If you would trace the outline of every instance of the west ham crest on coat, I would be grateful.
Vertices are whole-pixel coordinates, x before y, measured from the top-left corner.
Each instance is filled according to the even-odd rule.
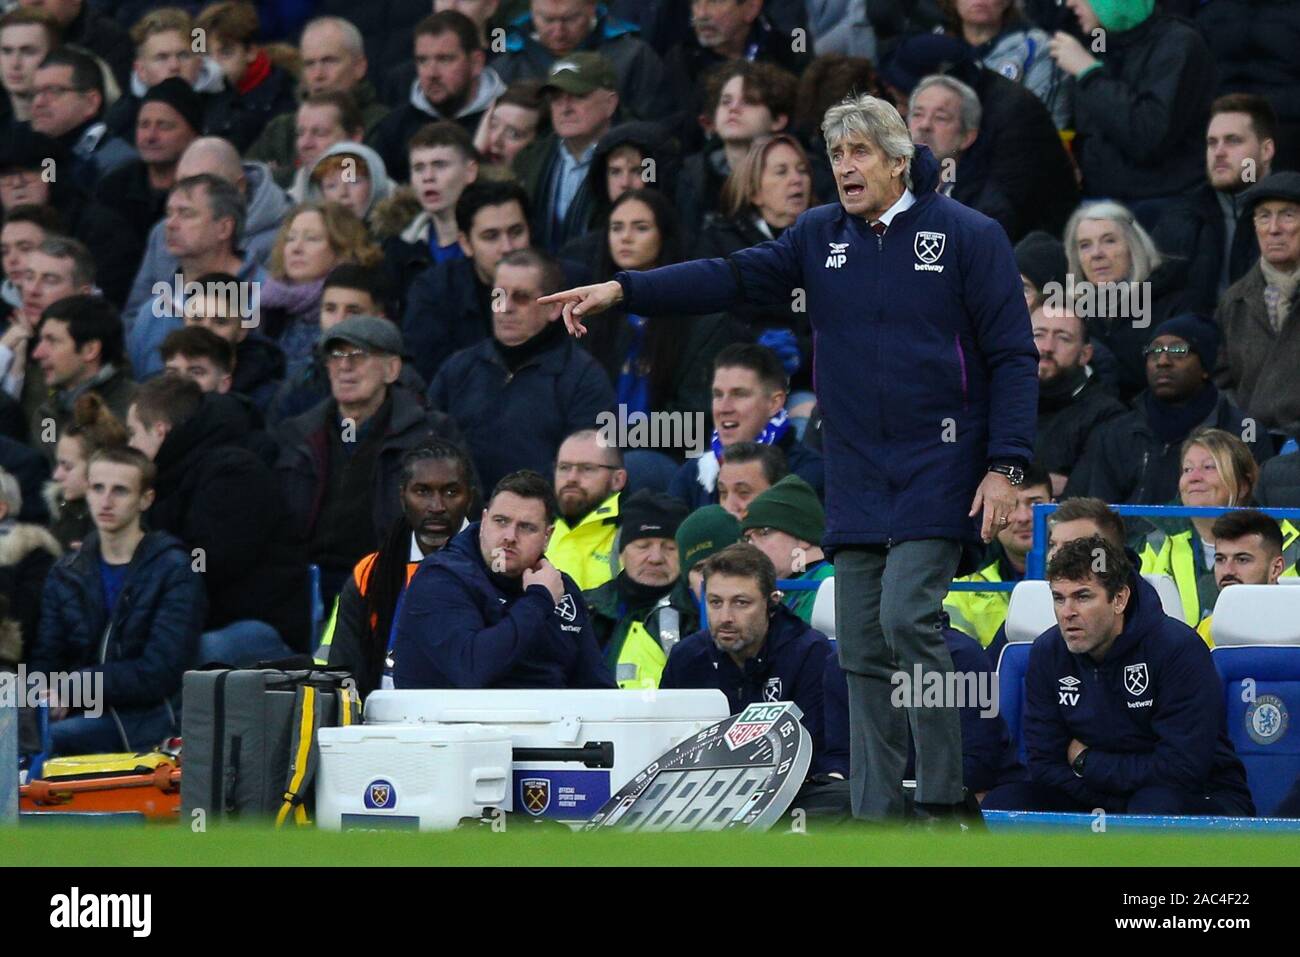
[[[773,677],[766,680],[763,692],[764,700],[770,702],[778,702],[782,700],[782,679],[779,677]]]
[[[1144,662],[1126,666],[1124,670],[1124,682],[1126,690],[1134,697],[1144,694],[1148,687],[1148,673],[1147,666]]]
[[[917,231],[914,240],[914,251],[918,260],[925,264],[934,264],[942,256],[946,243],[946,234],[941,232],[923,231]]]
[[[565,621],[573,622],[577,616],[577,606],[572,596],[566,593],[555,606],[555,613],[561,617]]]

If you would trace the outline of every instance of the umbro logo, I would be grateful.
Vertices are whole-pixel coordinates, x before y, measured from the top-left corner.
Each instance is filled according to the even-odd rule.
[[[1077,705],[1080,695],[1081,679],[1068,675],[1058,679],[1058,703],[1062,705],[1073,706]]]
[[[846,251],[848,247],[849,243],[841,243],[829,242],[829,253],[825,263],[825,268],[839,269],[846,263],[847,259]]]

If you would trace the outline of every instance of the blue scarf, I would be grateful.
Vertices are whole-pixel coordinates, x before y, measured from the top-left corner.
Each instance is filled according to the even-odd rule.
[[[697,481],[709,494],[714,491],[724,451],[716,428],[711,437],[712,456],[703,456],[698,460],[697,471]],[[784,406],[770,419],[758,436],[753,440],[756,444],[769,445],[779,443],[791,427],[787,412]]]

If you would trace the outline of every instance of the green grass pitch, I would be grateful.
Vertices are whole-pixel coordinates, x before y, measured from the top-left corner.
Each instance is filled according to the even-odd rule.
[[[223,826],[199,834],[173,827],[107,826],[84,827],[41,823],[0,829],[0,861],[10,866],[199,866],[320,865],[638,866],[865,866],[914,865],[973,866],[1293,866],[1300,858],[1300,835],[1109,832],[1097,835],[1036,832],[941,833],[844,827],[799,835],[780,829],[761,834],[583,834],[521,825],[497,834],[484,829],[420,834],[406,832],[332,833],[307,829],[273,832],[262,826]]]

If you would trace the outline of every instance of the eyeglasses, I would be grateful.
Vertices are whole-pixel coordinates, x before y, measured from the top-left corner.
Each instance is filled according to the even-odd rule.
[[[556,468],[557,475],[565,475],[576,472],[583,477],[592,477],[601,469],[617,470],[618,466],[588,463],[557,463]]]
[[[339,365],[354,361],[358,362],[373,355],[372,351],[357,348],[359,349],[347,350],[336,349],[328,351],[325,355],[325,362]]]
[[[1150,345],[1145,348],[1143,354],[1147,356],[1158,356],[1162,354],[1167,354],[1180,357],[1188,355],[1191,351],[1191,346],[1184,344],[1177,345]]]

